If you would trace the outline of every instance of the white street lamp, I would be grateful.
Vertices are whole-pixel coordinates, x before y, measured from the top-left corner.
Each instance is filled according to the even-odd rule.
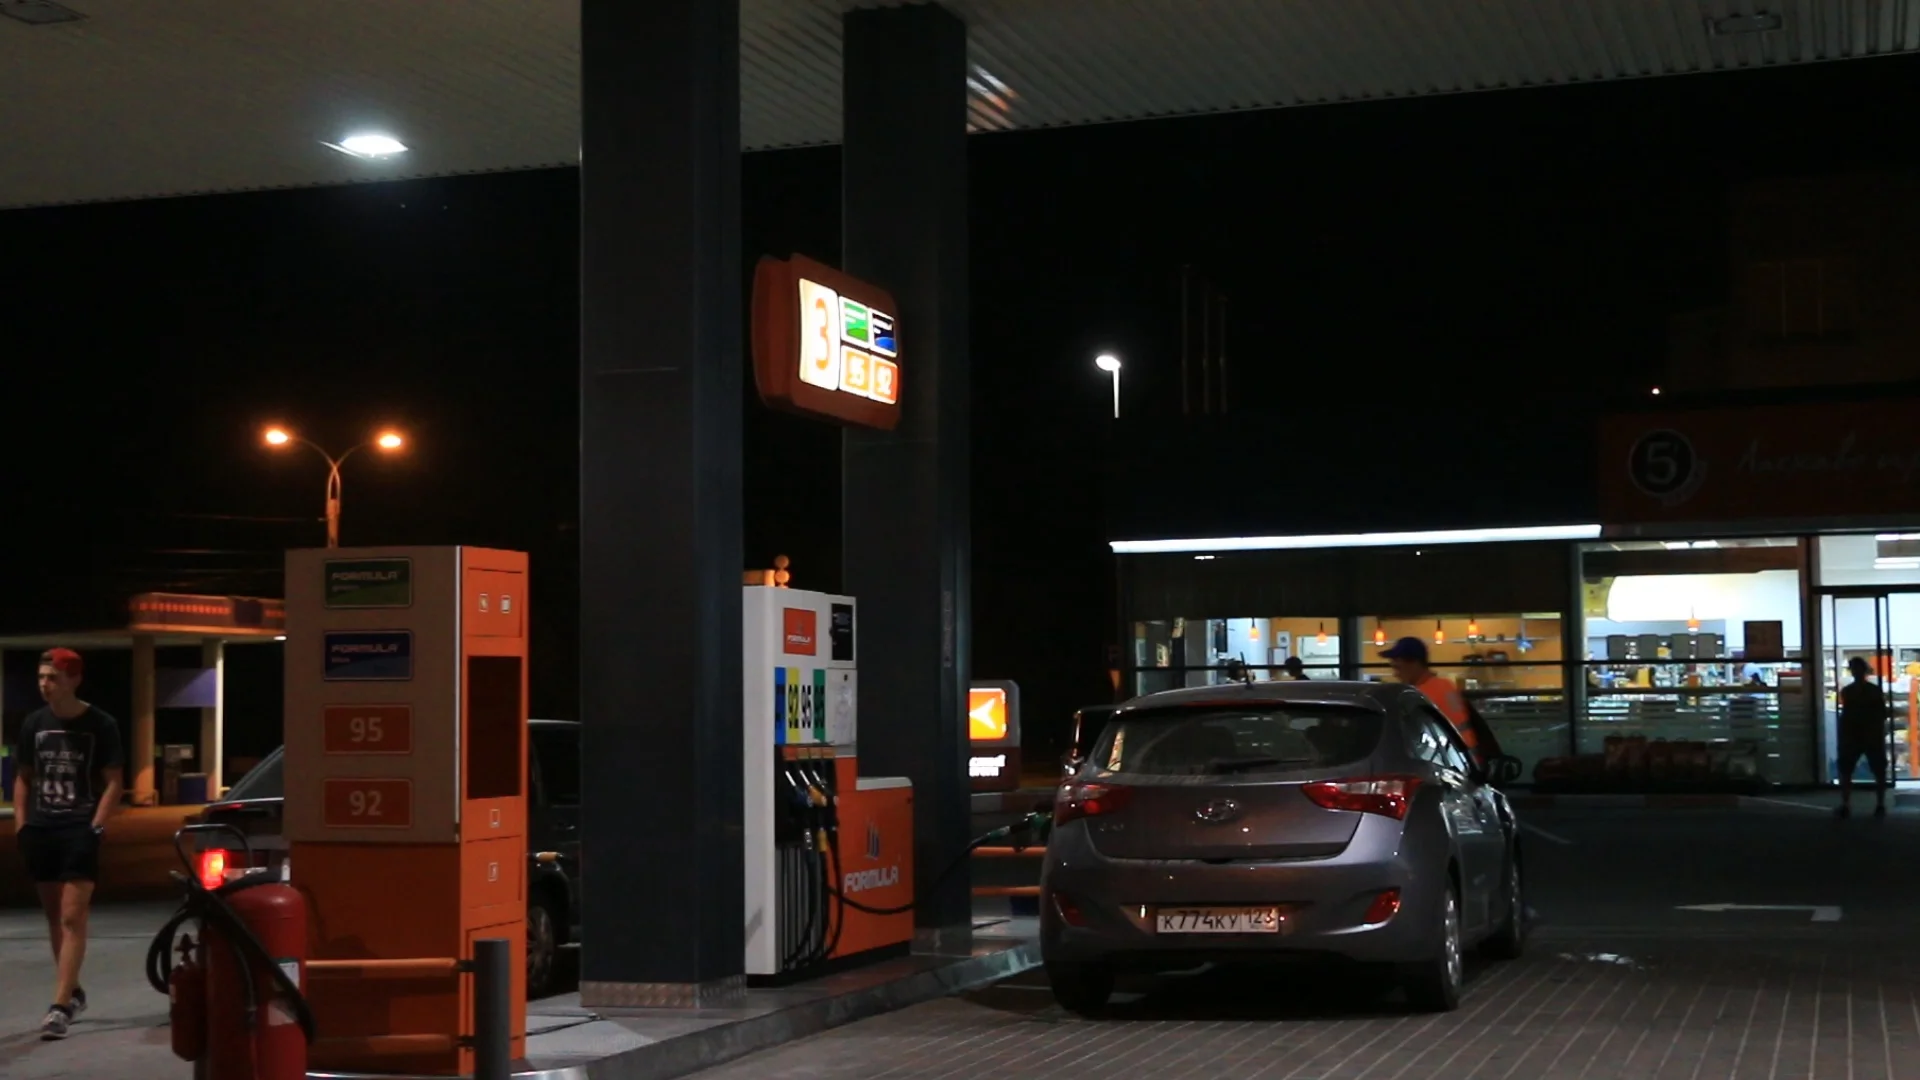
[[[1120,415],[1120,376],[1122,364],[1118,357],[1109,353],[1103,353],[1096,358],[1095,362],[1097,369],[1111,374],[1113,394],[1113,412],[1114,418],[1118,419]]]

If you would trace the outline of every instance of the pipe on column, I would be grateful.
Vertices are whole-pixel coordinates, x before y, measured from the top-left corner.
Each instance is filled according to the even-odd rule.
[[[155,788],[156,682],[155,639],[151,634],[134,635],[132,643],[131,683],[132,729],[130,796],[134,805],[152,805],[158,801]]]

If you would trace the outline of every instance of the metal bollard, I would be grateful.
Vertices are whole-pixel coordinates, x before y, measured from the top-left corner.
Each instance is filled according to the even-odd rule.
[[[510,1025],[511,961],[509,942],[503,939],[481,939],[474,942],[474,1003],[473,1007],[474,1059],[473,1080],[510,1080],[512,1074]]]

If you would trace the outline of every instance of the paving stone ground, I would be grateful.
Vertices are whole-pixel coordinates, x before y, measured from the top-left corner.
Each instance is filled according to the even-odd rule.
[[[1435,1017],[1353,997],[1339,982],[1310,972],[1208,973],[1149,980],[1098,1022],[1071,1017],[1056,1007],[1038,975],[853,1025],[703,1074],[701,1080],[769,1080],[1125,1077],[1242,1080],[1661,1080],[1920,1077],[1920,942],[1910,899],[1920,885],[1920,816],[1835,821],[1820,807],[1782,806],[1765,812],[1574,812],[1532,815],[1537,836],[1528,853],[1541,925],[1526,959],[1478,969],[1460,1011]],[[1684,905],[1781,905],[1789,910],[1686,911]],[[1841,906],[1839,922],[1812,923],[1813,906]]]

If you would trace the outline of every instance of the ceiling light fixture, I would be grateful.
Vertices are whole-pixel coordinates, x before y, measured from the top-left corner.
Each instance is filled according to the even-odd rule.
[[[1560,540],[1589,540],[1599,538],[1603,528],[1597,524],[1493,528],[1345,534],[1130,540],[1109,541],[1115,554],[1153,554],[1398,546]]]
[[[337,143],[322,141],[323,145],[349,156],[371,160],[383,159],[408,152],[409,148],[390,135],[371,133],[350,135]]]
[[[1732,35],[1771,32],[1780,30],[1784,24],[1781,14],[1761,11],[1750,15],[1737,15],[1720,18],[1710,18],[1706,20],[1709,34],[1716,37]]]
[[[83,20],[87,16],[50,0],[0,0],[0,14],[30,25],[49,25]]]

